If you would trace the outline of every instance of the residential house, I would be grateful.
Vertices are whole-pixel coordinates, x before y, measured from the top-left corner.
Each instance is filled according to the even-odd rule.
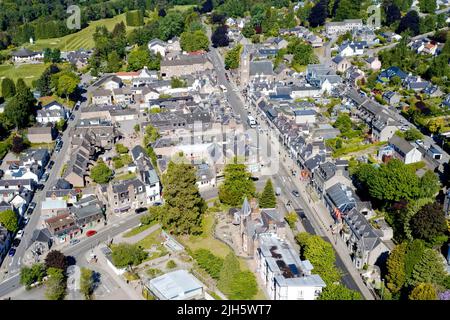
[[[108,75],[104,76],[93,84],[92,86],[99,88],[102,88],[106,90],[110,90],[117,89],[123,86],[123,82],[120,78],[113,74],[114,75]]]
[[[265,79],[272,81],[274,80],[273,64],[272,61],[268,60],[263,60],[259,61],[251,61],[249,65],[249,78],[250,80],[254,78]]]
[[[159,39],[155,38],[156,39],[153,39],[149,42],[147,48],[148,46],[149,51],[156,55],[158,54],[162,56],[160,57],[165,57],[167,50],[167,46],[169,45],[165,42]]]
[[[316,121],[317,113],[315,110],[309,109],[303,109],[301,110],[294,110],[295,123],[298,124],[314,124]]]
[[[382,96],[383,100],[387,102],[390,105],[398,105],[400,102],[400,96],[397,92],[389,91],[385,91]]]
[[[131,151],[133,160],[136,167],[137,175],[139,179],[143,182],[145,186],[146,198],[146,205],[150,205],[156,202],[161,202],[161,184],[159,178],[155,169],[154,168],[150,159],[147,155],[144,149],[139,145],[134,147]]]
[[[325,25],[326,34],[331,35],[343,34],[349,31],[353,31],[353,30],[362,28],[363,24],[361,19],[346,19],[340,22],[327,22]]]
[[[64,106],[59,103],[55,101],[52,102],[43,106],[42,109],[37,111],[36,121],[39,123],[44,124],[51,123],[55,123],[61,120],[66,120],[68,117],[68,112],[64,107]]]
[[[403,138],[395,135],[389,140],[389,144],[395,151],[394,156],[406,164],[409,164],[421,161],[422,159],[422,153],[415,147],[411,143],[407,141]]]
[[[363,42],[348,42],[346,41],[339,46],[338,51],[338,55],[339,55],[343,57],[350,57],[358,55],[363,55],[364,53],[364,49],[367,44]]]
[[[8,252],[9,250],[12,238],[11,234],[6,228],[1,225],[0,226],[0,263],[1,263]]]
[[[256,265],[256,271],[260,278],[271,300],[316,300],[326,285],[320,276],[312,273],[313,267],[308,260],[301,260],[297,252],[286,242],[272,234],[262,234],[259,238],[259,243],[255,259]]]
[[[351,66],[351,64],[344,56],[338,55],[339,56],[335,56],[331,61],[331,66],[335,71],[343,73],[344,72]]]
[[[203,163],[196,166],[196,175],[197,179],[196,183],[199,188],[201,189],[209,187],[215,187],[216,183],[216,175],[214,171],[208,164],[204,163]]]
[[[21,189],[21,188],[25,188],[31,191],[35,190],[34,189],[35,183],[32,179],[3,179],[1,180],[0,181],[0,190],[13,190],[17,191]]]
[[[89,62],[89,58],[90,58],[92,54],[92,50],[85,50],[81,49],[76,51],[72,51],[67,54],[66,60],[71,64],[77,68],[77,70],[81,70],[87,66]]]
[[[111,105],[113,102],[113,94],[111,90],[99,88],[92,92],[92,104],[101,105]]]
[[[41,210],[42,214],[47,215],[52,215],[57,214],[57,213],[62,211],[66,211],[67,207],[67,203],[65,200],[49,199],[41,202]]]
[[[132,209],[135,209],[147,206],[147,200],[146,187],[144,183],[136,178],[134,179],[119,181],[113,181],[107,186],[106,193],[101,192],[106,201],[109,205],[110,212],[119,213],[125,213]]]
[[[69,210],[75,220],[77,225],[82,229],[93,227],[97,224],[105,220],[104,211],[104,207],[102,203],[98,200],[96,196],[91,195],[84,198],[82,198],[72,206]]]
[[[382,265],[386,260],[390,251],[380,238],[380,234],[375,230],[363,215],[354,208],[342,216],[342,220],[343,226],[339,233],[341,237],[345,242],[350,253],[355,266],[359,269],[363,269],[365,266]]]
[[[396,76],[400,78],[402,82],[403,81],[408,77],[408,74],[404,72],[399,68],[395,66],[392,66],[387,69],[381,71],[377,78],[377,81],[381,83],[385,83],[390,81],[392,77]]]
[[[379,57],[369,57],[364,60],[367,68],[375,71],[381,69],[381,61],[377,58]]]
[[[48,151],[48,149],[40,148],[42,149],[28,149],[26,150],[21,158],[21,163],[25,166],[31,166],[32,164],[36,164],[42,167],[46,166],[50,159],[50,155]]]

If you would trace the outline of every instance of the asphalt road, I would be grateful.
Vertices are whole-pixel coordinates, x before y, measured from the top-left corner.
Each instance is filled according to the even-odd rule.
[[[303,197],[294,197],[292,191],[297,189],[292,181],[291,174],[288,173],[284,165],[280,165],[278,173],[272,176],[274,187],[280,187],[281,191],[281,197],[287,201],[290,200],[292,209],[296,209],[300,208],[304,209],[307,221],[302,221],[304,228],[310,233],[319,235],[329,242],[331,242],[327,235],[323,233],[317,221],[315,215],[310,208]],[[226,96],[235,113],[240,114],[245,126],[247,126],[246,121],[248,112],[244,107],[242,100],[237,96],[236,89],[225,77],[225,70],[223,66],[223,62],[219,56],[216,49],[211,48],[210,54],[216,71],[218,75],[218,84],[227,86],[227,91]],[[336,253],[336,266],[343,271],[342,282],[349,288],[361,292],[361,291],[340,257],[339,252]],[[265,136],[267,134],[263,134],[259,136],[261,143],[267,143]]]

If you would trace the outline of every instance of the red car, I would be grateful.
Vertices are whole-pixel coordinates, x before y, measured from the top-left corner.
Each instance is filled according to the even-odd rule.
[[[97,232],[94,230],[90,230],[86,232],[86,236],[89,237],[95,235]]]

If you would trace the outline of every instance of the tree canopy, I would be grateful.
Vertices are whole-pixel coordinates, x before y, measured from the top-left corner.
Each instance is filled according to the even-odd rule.
[[[432,243],[437,237],[441,236],[445,236],[447,229],[447,224],[442,206],[438,202],[433,202],[422,207],[412,218],[410,223],[412,231],[412,235],[416,238]]]
[[[225,166],[224,174],[225,178],[223,183],[219,187],[219,198],[222,203],[233,206],[237,206],[241,205],[245,197],[251,198],[250,197],[254,196],[256,189],[254,183],[251,179],[251,174],[247,170],[245,164],[230,163]]]
[[[276,195],[275,194],[272,183],[271,179],[268,179],[266,183],[262,193],[259,199],[259,207],[262,208],[275,208],[277,203]]]
[[[119,268],[124,268],[126,267],[139,265],[148,255],[141,247],[135,244],[123,243],[118,243],[120,244],[112,245],[111,248],[112,253],[111,255],[114,265]]]
[[[67,268],[68,264],[67,257],[61,252],[57,250],[51,250],[47,255],[45,259],[45,264],[47,268],[55,268],[60,269],[65,272]]]
[[[99,161],[97,165],[92,168],[91,171],[90,175],[91,179],[97,183],[104,184],[108,182],[112,179],[113,175],[113,171],[102,161]]]
[[[437,293],[435,288],[432,284],[428,283],[419,283],[412,291],[408,298],[411,300],[437,300]]]
[[[14,233],[15,232],[19,229],[18,218],[17,214],[13,211],[13,210],[10,209],[0,212],[0,224],[4,227],[9,231]]]

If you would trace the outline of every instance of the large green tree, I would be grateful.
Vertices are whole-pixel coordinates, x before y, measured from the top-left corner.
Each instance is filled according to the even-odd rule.
[[[201,50],[208,50],[209,46],[210,43],[208,38],[204,31],[200,30],[195,30],[197,31],[189,32],[183,32],[180,37],[180,44],[181,48],[185,51],[190,52]]]
[[[199,234],[203,231],[201,227],[202,218],[207,206],[200,194],[196,182],[196,176],[195,169],[191,164],[169,162],[167,171],[163,176],[163,183],[165,187],[164,192],[165,203],[163,207],[165,211],[164,214],[158,217],[161,224],[175,234]]]
[[[225,57],[225,68],[228,69],[235,69],[239,68],[240,60],[240,55],[242,50],[242,46],[243,45],[239,44],[233,48],[227,51]]]
[[[412,291],[409,296],[410,301],[411,300],[437,300],[437,293],[435,287],[430,283],[419,283]]]
[[[445,277],[446,273],[444,268],[444,264],[443,260],[437,251],[427,248],[424,252],[420,260],[413,267],[411,278],[409,280],[409,284],[415,286],[420,283],[424,282],[436,284],[441,284]]]
[[[129,71],[137,71],[142,69],[146,67],[150,70],[159,70],[161,57],[157,55],[152,54],[145,46],[141,46],[132,50],[129,55],[127,61],[128,62],[127,69]]]
[[[20,283],[24,285],[27,290],[29,290],[30,289],[32,284],[36,282],[41,282],[46,275],[46,269],[43,263],[37,263],[35,264],[34,264],[30,267],[26,266],[22,267],[21,271],[20,272]]]
[[[45,259],[45,264],[47,268],[57,268],[62,270],[65,272],[68,266],[68,263],[67,258],[61,251],[55,250],[51,250],[47,255]]]
[[[15,84],[14,83],[11,79],[6,77],[6,78],[3,79],[1,83],[1,89],[2,97],[6,99],[14,96],[16,92]]]
[[[80,283],[80,290],[86,299],[90,299],[92,295],[94,288],[94,272],[91,270],[87,268],[81,268]]]
[[[419,0],[419,7],[421,12],[424,13],[433,13],[436,11],[437,7],[437,1],[435,0]]]
[[[271,179],[268,179],[261,195],[259,199],[259,207],[262,208],[275,208],[277,203],[276,196],[273,187]]]
[[[222,203],[233,206],[237,206],[241,205],[245,197],[250,197],[254,196],[256,189],[254,183],[251,179],[251,174],[247,170],[245,164],[232,163],[225,166],[225,178],[224,183],[219,186],[219,198]]]
[[[431,243],[436,240],[437,237],[445,236],[447,229],[447,224],[444,212],[441,205],[436,202],[425,205],[421,208],[412,218],[410,223],[413,236]]]
[[[360,18],[361,2],[360,0],[339,0],[335,16],[335,20],[337,21],[341,21],[345,19],[355,19]]]
[[[47,271],[48,279],[46,282],[46,290],[45,295],[48,300],[63,300],[66,294],[66,278],[63,270],[56,268],[48,268]]]
[[[139,265],[148,255],[143,249],[143,248],[135,244],[123,243],[119,243],[111,247],[112,252],[111,256],[113,262],[116,267],[122,268]]]
[[[17,231],[19,227],[17,214],[16,214],[13,210],[10,209],[0,212],[0,224],[4,227],[9,231],[11,232],[15,232]]]
[[[104,184],[108,182],[112,179],[113,173],[111,169],[102,161],[99,161],[97,165],[92,168],[91,171],[90,175],[91,179],[97,183],[102,184]]]
[[[362,300],[361,294],[359,292],[349,289],[346,287],[340,284],[330,284],[325,287],[319,297],[318,300]]]
[[[160,20],[159,26],[161,38],[162,40],[167,41],[175,36],[179,36],[183,31],[184,27],[184,20],[183,16],[180,12],[176,11],[170,11],[167,15]]]
[[[239,273],[240,269],[239,262],[236,256],[233,252],[230,252],[225,258],[223,262],[222,268],[219,275],[218,287],[224,294],[229,295],[232,293],[232,283],[235,276]]]

